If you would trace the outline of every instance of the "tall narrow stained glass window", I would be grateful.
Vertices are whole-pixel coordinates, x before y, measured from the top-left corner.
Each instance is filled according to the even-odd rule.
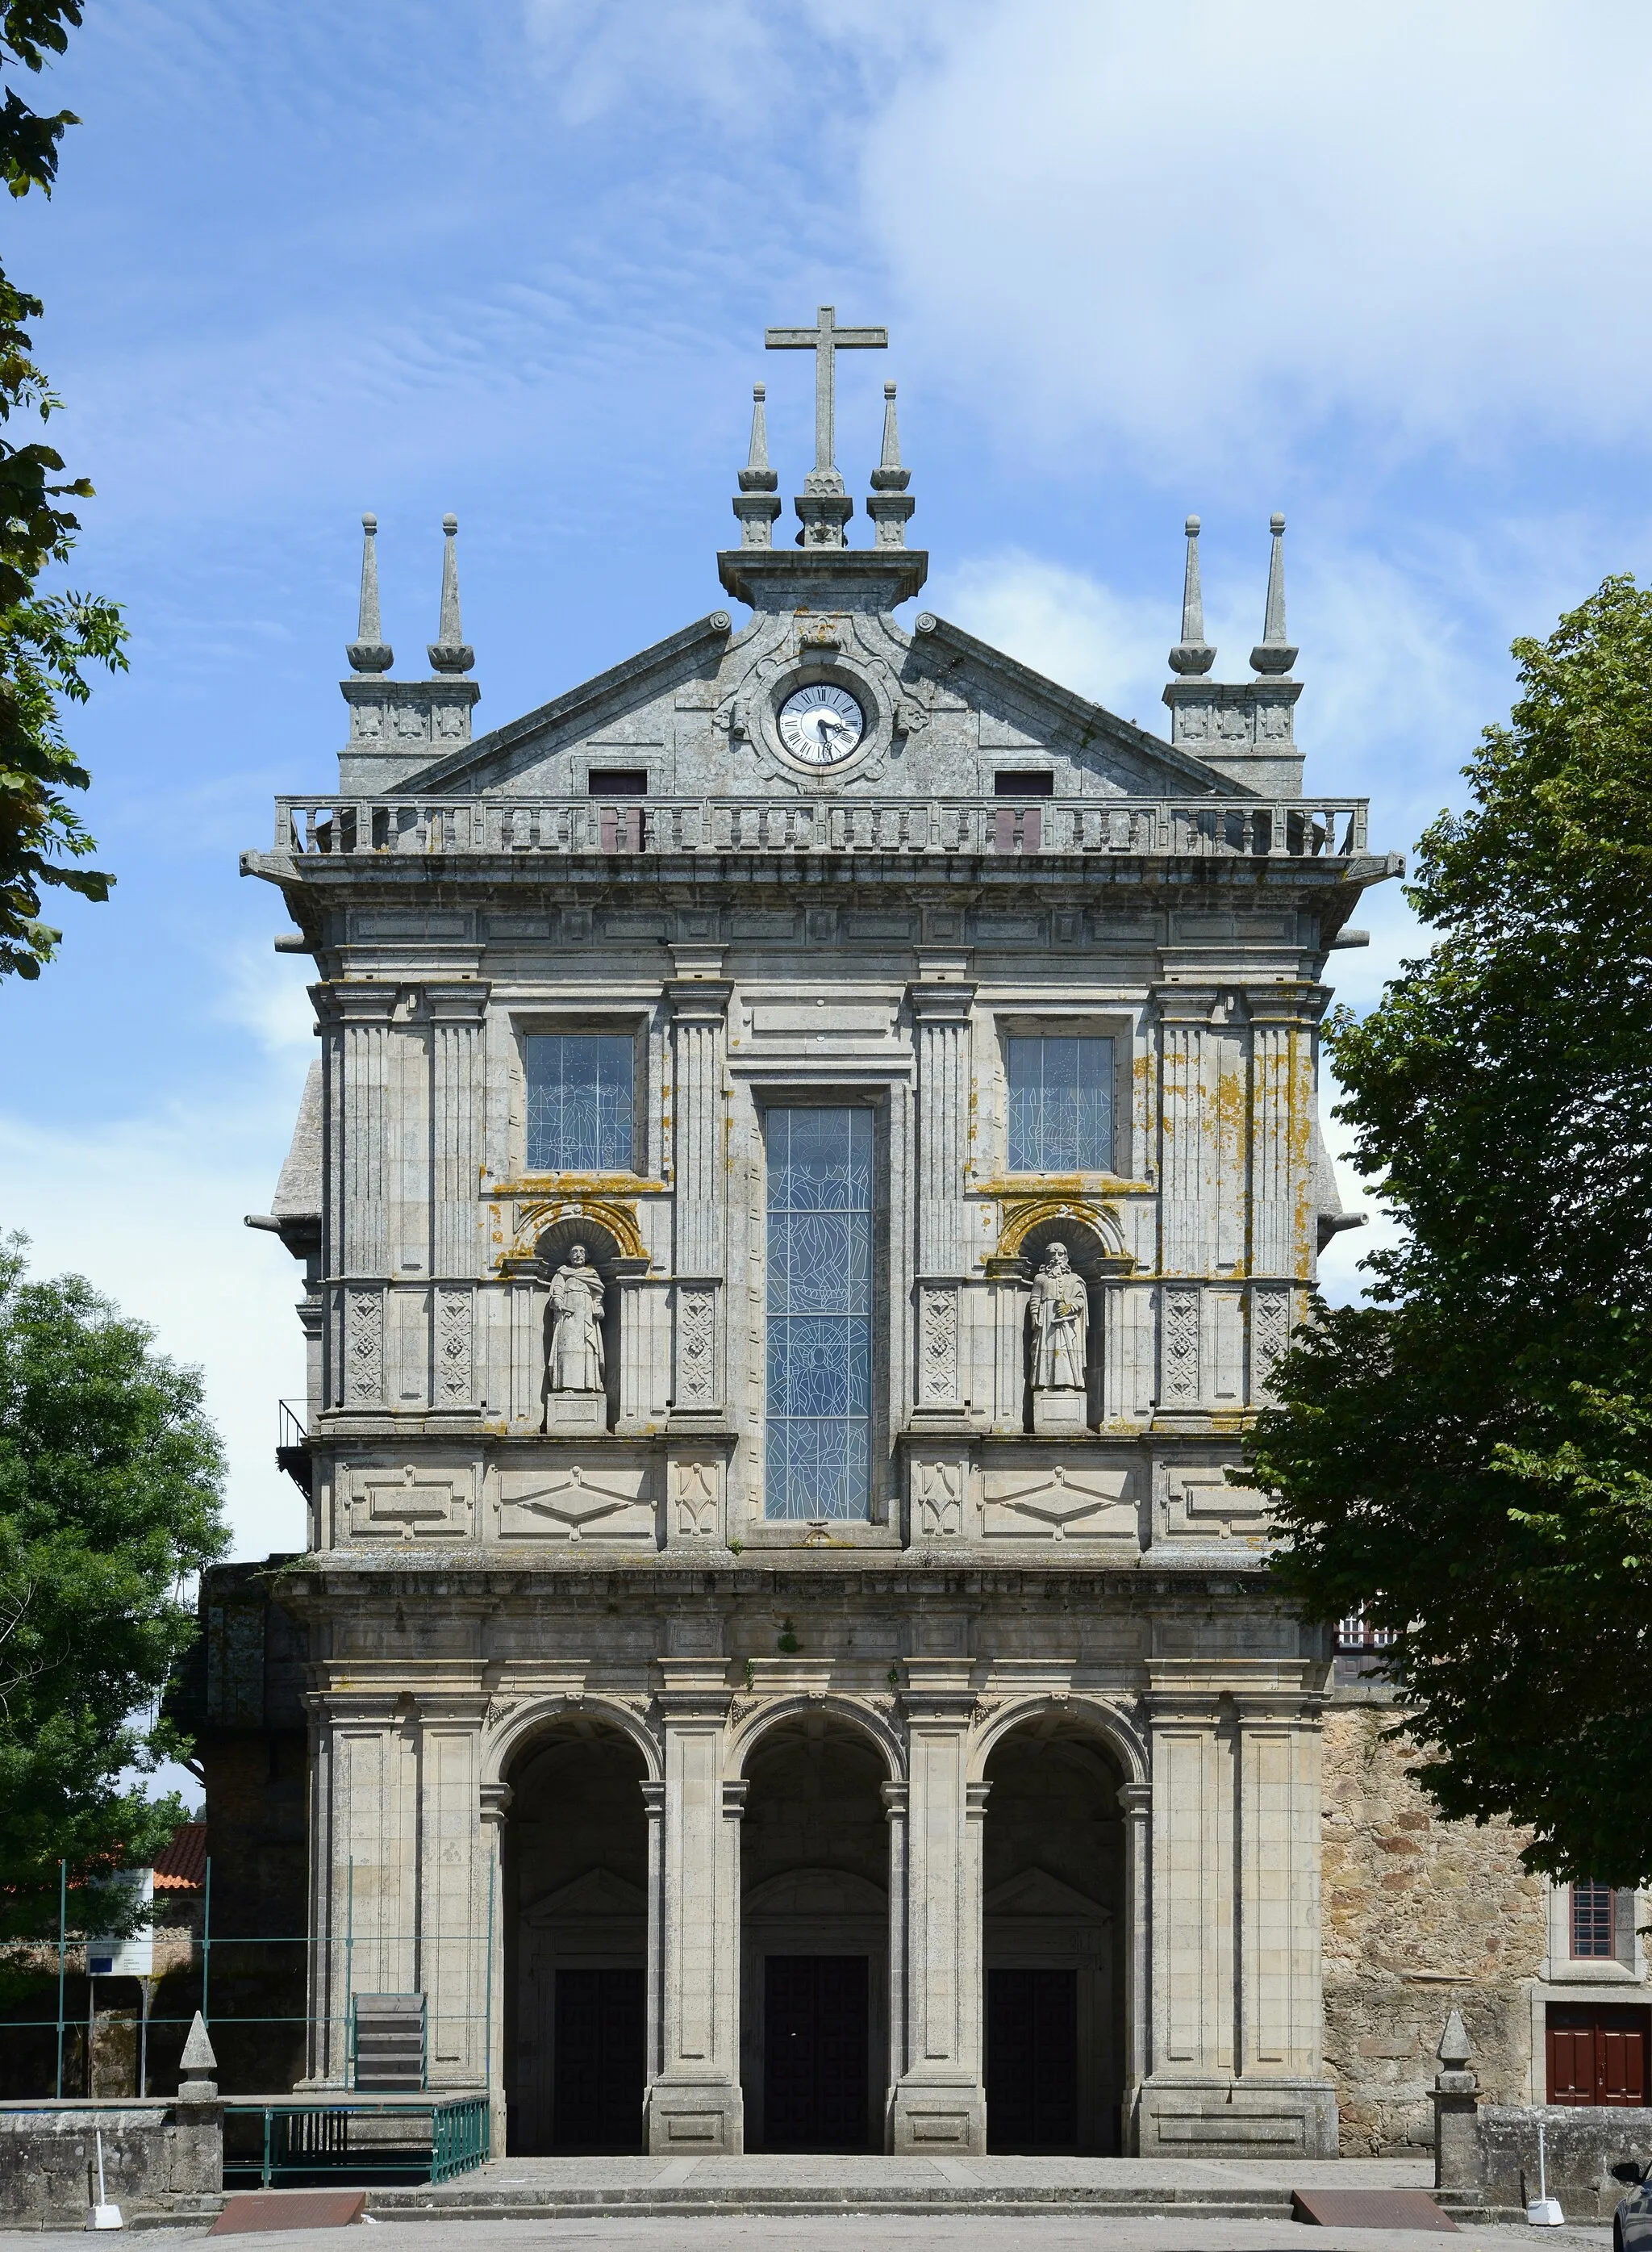
[[[774,1109],[767,1117],[767,1515],[773,1519],[864,1519],[869,1514],[871,1406],[872,1224],[872,1117],[865,1109]]]
[[[628,1035],[551,1034],[529,1036],[526,1040],[527,1116],[527,1168],[531,1171],[593,1171],[628,1170],[632,1164],[634,1042]]]
[[[1102,1037],[1031,1036],[1009,1039],[1009,1168],[1010,1171],[1064,1172],[1113,1170],[1113,1041]]]

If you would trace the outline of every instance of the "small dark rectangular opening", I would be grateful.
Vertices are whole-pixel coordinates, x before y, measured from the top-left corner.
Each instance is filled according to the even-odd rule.
[[[646,769],[592,769],[587,772],[587,795],[593,798],[628,800],[646,797],[648,794],[648,775]]]
[[[1036,770],[997,770],[995,774],[995,795],[999,797],[1019,798],[1051,798],[1053,795],[1053,772]]]

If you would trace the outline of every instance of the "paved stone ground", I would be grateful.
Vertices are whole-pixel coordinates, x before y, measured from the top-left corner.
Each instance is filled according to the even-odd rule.
[[[480,2220],[430,2226],[427,2221],[371,2223],[371,2252],[432,2252],[461,2228],[463,2252],[527,2252],[530,2247],[565,2246],[571,2252],[1442,2252],[1440,2235],[1408,2231],[1303,2229],[1291,2223],[1092,2218],[1054,2213],[1045,2215],[834,2216],[779,2220],[757,2217],[568,2221]],[[1595,2252],[1610,2242],[1609,2228],[1545,2232],[1502,2228],[1463,2230],[1461,2252],[1532,2252],[1536,2244]],[[337,2252],[341,2232],[330,2229],[224,2241],[292,2248],[292,2252]],[[45,2252],[86,2245],[85,2233],[0,2233],[0,2243]],[[144,2231],[137,2242],[164,2245],[202,2232]]]

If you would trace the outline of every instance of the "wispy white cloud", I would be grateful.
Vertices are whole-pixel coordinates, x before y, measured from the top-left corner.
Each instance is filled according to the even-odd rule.
[[[179,1103],[146,1116],[46,1126],[15,1114],[0,1115],[0,1227],[21,1229],[31,1240],[30,1265],[35,1274],[83,1273],[125,1313],[152,1324],[160,1350],[205,1372],[207,1410],[226,1442],[229,1468],[227,1502],[238,1553],[253,1554],[302,1546],[304,1523],[301,1497],[274,1463],[275,1399],[304,1393],[303,1345],[295,1312],[300,1272],[274,1236],[242,1227],[244,1213],[266,1211],[296,1112],[305,1060],[301,1053],[261,1071],[242,1067],[199,1076]],[[272,1006],[267,992],[246,1011],[256,1020]],[[241,1044],[227,1039],[216,1052],[229,1063]]]
[[[1167,718],[1159,698],[1165,678],[1166,617],[1164,605],[1121,594],[1093,576],[1011,548],[968,561],[936,576],[924,599],[970,631],[1058,682],[1156,733],[1164,733]]]
[[[1443,438],[1473,454],[1531,430],[1642,444],[1652,301],[1625,284],[1652,250],[1652,16],[1635,0],[1451,0],[1327,9],[1317,0],[1164,0],[1147,10],[1116,0],[1046,0],[961,22],[936,59],[913,63],[866,142],[864,211],[932,353],[973,389],[990,370],[1004,415],[1044,427],[1052,446],[1084,426],[1109,429],[1154,469],[1235,463],[1301,447],[1340,416],[1363,425],[1362,446],[1419,447]]]

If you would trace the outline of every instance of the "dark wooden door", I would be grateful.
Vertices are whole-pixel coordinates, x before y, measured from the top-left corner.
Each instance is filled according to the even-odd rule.
[[[1634,2108],[1646,2104],[1649,2013],[1647,2008],[1630,2005],[1551,2004],[1545,2009],[1549,2103]]]
[[[764,2047],[764,2144],[767,2151],[859,2151],[866,2149],[870,2040],[868,1957],[768,1956],[765,1964]]]
[[[988,2144],[990,2151],[1024,2154],[1073,2152],[1078,2144],[1077,1972],[1060,1969],[992,1969],[987,1974],[986,2084]]]
[[[645,2077],[644,1972],[640,1969],[558,1970],[555,1974],[552,2146],[557,2152],[572,2154],[634,2153],[641,2149]]]

